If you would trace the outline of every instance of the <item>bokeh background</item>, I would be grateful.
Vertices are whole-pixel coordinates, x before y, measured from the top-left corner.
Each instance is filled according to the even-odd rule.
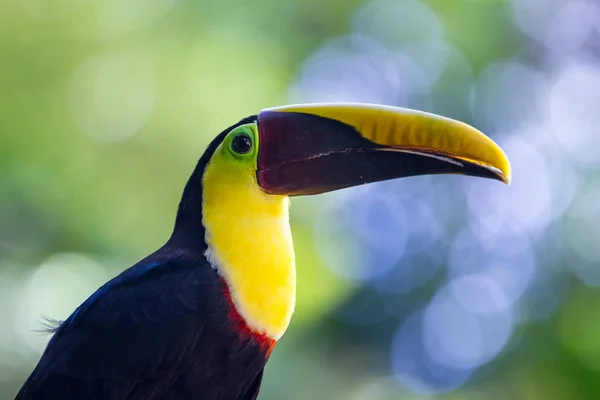
[[[223,128],[266,107],[297,102],[348,101],[373,102],[421,109],[466,121],[484,131],[505,148],[514,166],[514,183],[509,187],[493,181],[455,176],[418,177],[355,188],[316,197],[293,199],[291,215],[299,275],[297,313],[286,336],[281,340],[267,368],[261,399],[338,399],[361,400],[414,399],[600,399],[600,124],[600,4],[590,0],[218,0],[4,0],[0,5],[0,322],[0,399],[11,399],[35,364],[49,337],[40,331],[45,316],[63,319],[99,285],[163,244],[170,234],[181,190],[205,146]]]

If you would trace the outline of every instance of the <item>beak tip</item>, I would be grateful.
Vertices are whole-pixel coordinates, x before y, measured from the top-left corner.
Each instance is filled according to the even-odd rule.
[[[493,146],[495,149],[494,155],[488,160],[489,164],[493,169],[497,176],[499,180],[508,186],[510,186],[512,181],[512,168],[511,163],[507,155],[501,147],[496,144],[497,143],[492,142]]]
[[[505,160],[505,165],[503,169],[502,170],[502,178],[504,183],[508,186],[510,186],[512,181],[512,169],[511,164],[508,158],[504,152],[503,152]]]
[[[498,180],[499,180],[508,186],[510,186],[512,181],[512,173],[510,165],[508,158],[505,158],[506,162],[504,164],[501,168],[495,168],[495,172],[497,176]]]
[[[507,168],[500,169],[496,171],[498,178],[499,181],[503,182],[506,186],[511,186],[512,180],[512,175],[511,171],[510,166]]]

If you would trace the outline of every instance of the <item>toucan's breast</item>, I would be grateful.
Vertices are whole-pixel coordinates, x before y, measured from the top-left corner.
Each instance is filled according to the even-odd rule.
[[[232,171],[226,159],[219,158],[219,148],[203,174],[203,215],[202,222],[205,228],[207,249],[205,256],[223,279],[229,292],[228,296],[236,312],[251,331],[277,341],[287,328],[295,307],[296,279],[294,250],[289,222],[289,200],[287,196],[269,195],[262,191],[256,181],[256,173],[253,169]]]

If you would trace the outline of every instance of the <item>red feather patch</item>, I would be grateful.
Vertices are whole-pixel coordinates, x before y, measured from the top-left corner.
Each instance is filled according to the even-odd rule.
[[[221,278],[224,290],[224,294],[229,306],[229,317],[235,330],[239,337],[242,343],[251,340],[258,345],[265,354],[266,358],[269,357],[277,341],[264,334],[256,332],[250,328],[244,319],[237,310],[232,298],[226,282]]]

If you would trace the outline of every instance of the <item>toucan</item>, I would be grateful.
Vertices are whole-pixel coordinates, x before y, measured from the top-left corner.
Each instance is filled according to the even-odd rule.
[[[461,174],[498,180],[508,184],[511,178],[510,162],[502,149],[483,133],[463,122],[419,111],[380,105],[345,103],[292,105],[265,109],[225,129],[206,148],[184,189],[171,236],[161,248],[104,284],[56,327],[39,362],[18,393],[15,399],[106,400],[255,400],[258,396],[265,366],[277,342],[286,331],[295,307],[296,273],[294,250],[289,222],[289,200],[291,196],[314,195],[368,183],[425,174]]]

